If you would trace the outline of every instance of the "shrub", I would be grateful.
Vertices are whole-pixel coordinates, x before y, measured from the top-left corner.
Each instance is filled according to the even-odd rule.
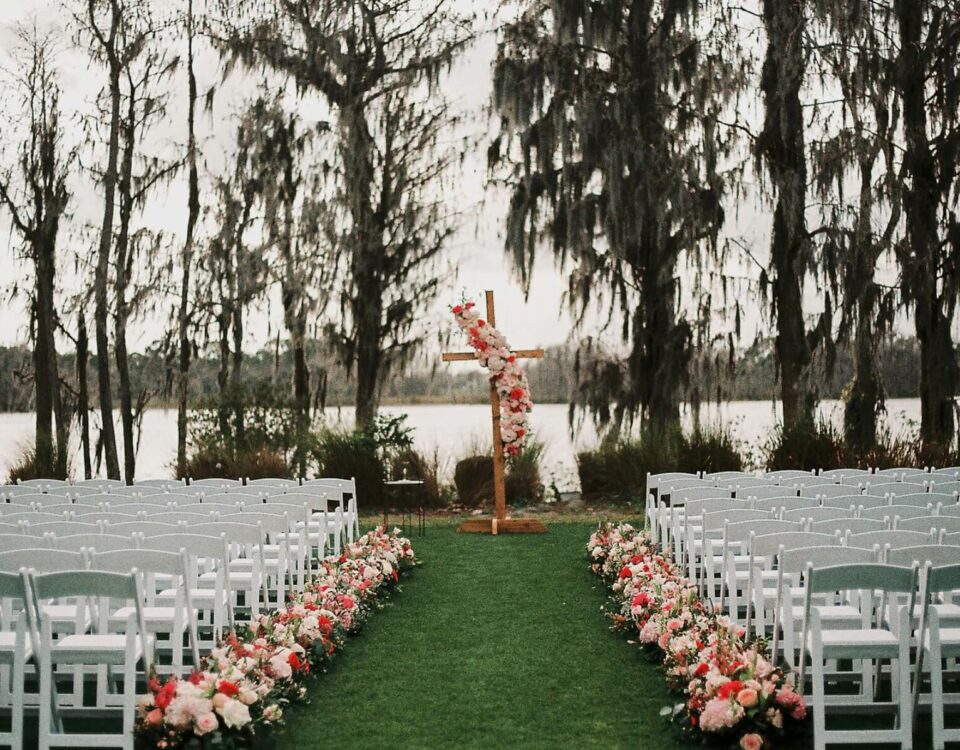
[[[445,504],[438,477],[436,457],[432,464],[420,453],[413,449],[409,448],[400,453],[393,462],[390,475],[391,479],[417,479],[423,481],[423,485],[419,490],[420,495],[419,502],[425,507],[441,507]]]
[[[542,501],[544,488],[540,478],[539,466],[544,448],[543,444],[536,441],[529,441],[518,456],[507,459],[505,469],[505,490],[507,503],[517,507]],[[493,460],[491,454],[469,456],[457,462],[454,475],[454,480],[459,503],[468,507],[477,507],[485,502],[494,500],[493,469]]]
[[[35,449],[32,445],[21,448],[20,454],[13,464],[9,467],[8,484],[15,484],[19,481],[24,481],[36,479],[67,479],[71,472],[69,458],[66,463],[66,471],[63,476],[54,476],[57,472],[46,469],[39,471],[37,466]],[[58,465],[56,453],[56,446],[54,446],[53,464],[54,468]]]
[[[279,452],[266,449],[244,451],[232,456],[215,448],[211,450],[199,449],[187,458],[184,475],[192,479],[230,477],[255,479],[264,478],[294,478],[292,468],[284,456]]]
[[[768,471],[787,469],[809,470],[820,469],[828,470],[851,466],[843,438],[839,430],[827,421],[820,420],[816,422],[804,422],[788,427],[781,424],[774,431],[765,448],[766,457],[765,464]]]
[[[642,498],[647,473],[660,473],[670,471],[717,471],[742,469],[744,459],[731,435],[722,429],[698,428],[688,436],[679,427],[665,430],[644,429],[637,438],[627,437],[604,441],[594,450],[580,452],[577,457],[578,470],[583,498],[590,500],[605,500],[624,503],[634,502]]]

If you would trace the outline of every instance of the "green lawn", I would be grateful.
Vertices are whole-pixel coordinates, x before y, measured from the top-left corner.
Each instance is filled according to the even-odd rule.
[[[493,537],[455,533],[454,526],[431,526],[424,538],[414,537],[414,548],[425,563],[411,575],[385,611],[373,617],[362,635],[352,639],[327,673],[314,683],[310,704],[289,711],[287,729],[276,737],[275,747],[426,748],[670,748],[689,748],[658,713],[669,700],[659,668],[647,662],[636,647],[609,632],[600,608],[605,598],[600,582],[589,571],[582,551],[591,526],[553,523],[549,534]]]

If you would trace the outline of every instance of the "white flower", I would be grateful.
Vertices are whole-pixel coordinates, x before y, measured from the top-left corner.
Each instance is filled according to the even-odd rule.
[[[240,701],[235,699],[230,699],[219,711],[225,725],[229,728],[237,729],[241,728],[250,722],[251,718],[248,707]]]

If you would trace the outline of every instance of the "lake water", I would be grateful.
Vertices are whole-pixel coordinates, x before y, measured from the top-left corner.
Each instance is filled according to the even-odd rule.
[[[489,444],[490,410],[488,405],[472,404],[468,405],[416,405],[383,407],[381,412],[392,415],[406,413],[418,448],[430,456],[436,455],[443,475],[450,477],[456,461],[470,452],[473,447]],[[597,434],[588,422],[571,437],[567,422],[567,406],[560,404],[537,405],[530,417],[535,435],[545,443],[544,478],[546,482],[554,481],[560,489],[574,488],[576,484],[575,452],[596,444]],[[779,403],[752,401],[735,401],[703,408],[701,415],[702,423],[728,425],[736,438],[748,452],[761,447],[780,417]],[[150,409],[144,415],[140,449],[138,453],[137,476],[143,478],[171,476],[176,452],[176,410]],[[35,420],[32,414],[0,414],[0,471],[3,475],[33,438]],[[920,399],[892,399],[887,402],[886,424],[895,436],[915,428],[920,416]],[[820,407],[821,415],[838,425],[842,423],[842,404],[838,401],[823,401]],[[326,418],[330,423],[352,423],[353,409],[328,408]],[[82,462],[77,451],[72,461],[74,472],[82,472]],[[691,416],[687,413],[684,419],[689,426]]]

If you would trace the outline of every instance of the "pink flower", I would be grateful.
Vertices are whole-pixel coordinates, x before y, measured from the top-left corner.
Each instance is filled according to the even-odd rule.
[[[759,734],[751,733],[743,736],[739,743],[742,750],[760,750],[764,743],[763,739]]]
[[[740,705],[723,699],[715,698],[706,703],[700,716],[700,727],[707,732],[717,732],[733,726],[743,717],[744,711]]]
[[[777,702],[784,710],[788,712],[791,718],[795,720],[802,720],[806,715],[806,709],[805,702],[802,696],[794,691],[791,687],[779,690],[776,698]]]
[[[750,708],[756,705],[758,701],[758,695],[756,690],[752,688],[744,688],[738,692],[736,699],[739,704],[745,708]]]
[[[194,731],[198,736],[202,736],[216,730],[219,726],[219,722],[215,714],[211,712],[207,712],[197,716],[194,721]]]
[[[164,716],[163,712],[160,708],[155,708],[146,714],[145,720],[148,725],[158,725],[162,723]]]

